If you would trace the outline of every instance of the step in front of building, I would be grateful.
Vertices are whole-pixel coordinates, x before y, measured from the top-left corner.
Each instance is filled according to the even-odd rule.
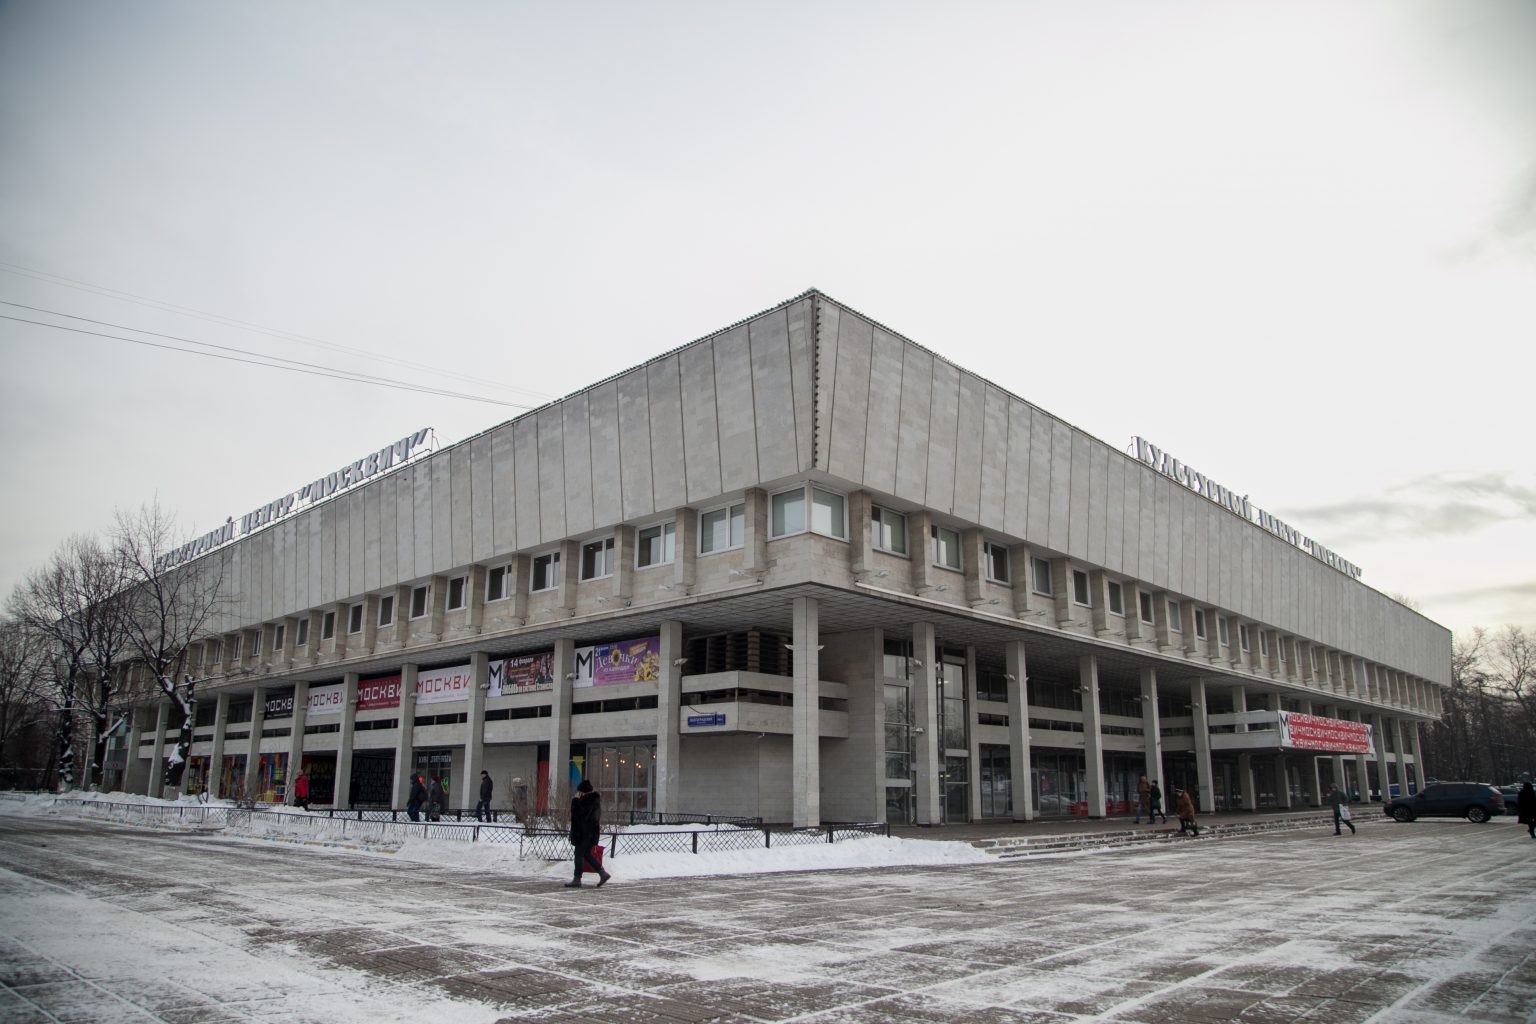
[[[1028,857],[1096,849],[1115,848],[1174,842],[1192,838],[1224,838],[1276,831],[1285,831],[1332,827],[1332,815],[1324,813],[1244,822],[1218,822],[1200,826],[1199,837],[1188,837],[1174,825],[1143,826],[1112,830],[1075,833],[1061,833],[1045,836],[975,840],[970,845],[1003,860],[1023,859]]]

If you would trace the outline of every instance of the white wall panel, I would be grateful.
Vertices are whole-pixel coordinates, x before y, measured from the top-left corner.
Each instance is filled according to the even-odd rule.
[[[445,560],[440,560],[434,571],[462,567],[473,562],[472,514],[473,508],[471,451],[468,445],[459,445],[447,452],[448,458],[435,460],[444,465],[447,472],[446,486],[443,491],[448,504],[447,512],[451,526],[448,552]]]
[[[1009,408],[1011,399],[1004,391],[984,384],[983,410],[979,456],[979,521],[1022,538],[1027,482],[1027,435],[1023,440],[1022,452],[1016,452],[1010,433]],[[1008,484],[1014,458],[1019,460],[1023,484],[1021,490],[1018,529],[1013,529],[1008,515],[1009,499]],[[1021,412],[1027,425],[1027,412],[1020,403]]]
[[[873,327],[860,317],[845,313],[839,316],[835,376],[835,391],[832,405],[828,461],[829,471],[835,476],[857,481],[863,479],[865,466],[865,444],[869,397]],[[893,475],[891,490],[895,489]]]
[[[600,489],[604,490],[604,509],[617,509],[619,502],[608,490],[617,490],[617,445],[608,437],[600,447],[602,466],[594,466],[594,447],[591,436],[593,415],[588,393],[578,393],[560,402],[560,419],[563,438],[561,446],[566,497],[566,529],[573,535],[584,534],[595,529],[596,519],[594,494]],[[604,413],[613,413],[606,405],[612,398],[612,386],[604,385],[592,392],[605,407]],[[599,416],[602,431],[616,430],[616,417],[612,415]]]
[[[815,381],[815,353],[813,331],[814,307],[810,298],[790,305],[787,310],[788,346],[790,360],[792,384],[791,390],[795,413],[796,435],[797,471],[806,471],[814,467],[815,411],[814,395]]]
[[[537,435],[538,485],[540,492],[540,507],[539,532],[542,541],[548,543],[567,535],[565,512],[566,500],[564,473],[563,433],[561,428],[562,412],[558,405],[538,410],[534,415],[538,425]],[[594,510],[599,502],[594,493]]]
[[[927,472],[925,505],[936,511],[953,514],[954,503],[960,394],[960,374],[951,364],[936,358],[932,363],[929,442],[926,460]]]
[[[715,338],[715,382],[720,443],[722,484],[727,492],[751,486],[759,481],[754,407],[751,383],[748,331],[746,325],[740,325]]]
[[[904,341],[877,329],[873,334],[867,368],[869,394],[886,397],[868,405],[863,438],[863,482],[875,492],[894,495],[898,493],[897,471],[903,414],[902,389],[905,353],[909,347]]]
[[[1107,521],[1111,511],[1108,502],[1108,451],[1101,445],[1094,444],[1084,435],[1079,435],[1082,439],[1082,447],[1086,455],[1087,467],[1087,483],[1086,508],[1084,517],[1086,532],[1086,559],[1094,565],[1106,567]]]
[[[900,397],[901,419],[897,438],[896,495],[918,504],[925,504],[931,418],[931,407],[934,360],[931,354],[913,345],[906,345],[903,360],[903,373]],[[876,329],[877,338],[884,333]],[[880,403],[872,400],[872,407]]]
[[[471,553],[466,561],[479,562],[492,558],[495,551],[493,539],[495,491],[491,435],[482,433],[469,441],[471,521]]]
[[[755,419],[756,461],[762,481],[797,475],[800,469],[796,425],[796,409],[792,391],[793,381],[791,373],[787,315],[781,310],[748,324],[751,378]]]
[[[961,373],[959,379],[958,413],[955,445],[950,449],[955,468],[953,513],[965,521],[980,522],[982,460],[986,451],[985,422],[985,404],[988,390],[984,382],[973,374]],[[1001,515],[990,520],[994,527],[1001,523]]]
[[[1046,544],[1056,552],[1071,553],[1070,520],[1072,508],[1073,470],[1072,462],[1073,430],[1067,423],[1051,418],[1050,423],[1051,482],[1049,496],[1049,523]],[[1084,553],[1080,552],[1074,556],[1081,558]]]
[[[647,516],[653,511],[652,443],[649,419],[649,393],[646,371],[642,368],[624,374],[616,381],[619,415],[620,478],[622,483],[622,502],[620,516],[598,520],[597,526],[602,528],[622,520],[630,520]]]
[[[707,500],[723,492],[720,457],[713,345],[701,344],[683,350],[678,355],[682,401],[685,463],[689,504]]]
[[[649,394],[652,474],[652,508],[669,509],[685,506],[688,502],[684,452],[683,417],[678,358],[670,356],[649,365],[647,369],[647,389]]]
[[[510,424],[504,424],[490,433],[493,489],[493,498],[490,511],[492,522],[492,544],[497,555],[501,556],[518,549],[518,495],[516,485],[514,450],[514,430]]]
[[[1031,405],[1030,410],[1030,443],[1027,529],[1024,538],[1034,546],[1048,547],[1050,542],[1051,498],[1053,479],[1052,445],[1054,432],[1052,417]],[[1064,475],[1060,482],[1064,495],[1069,482]]]

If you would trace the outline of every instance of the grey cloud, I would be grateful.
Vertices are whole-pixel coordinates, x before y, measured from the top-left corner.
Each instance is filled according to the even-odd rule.
[[[1422,533],[1450,536],[1473,533],[1498,522],[1536,517],[1536,489],[1519,485],[1501,474],[1472,475],[1439,474],[1420,478],[1385,489],[1386,498],[1377,496],[1288,510],[1285,518],[1304,532],[1325,534],[1333,545],[1373,540],[1389,536]]]

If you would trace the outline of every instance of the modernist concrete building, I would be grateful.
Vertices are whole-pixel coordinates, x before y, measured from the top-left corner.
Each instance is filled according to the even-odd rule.
[[[585,773],[619,810],[741,813],[799,825],[851,820],[929,823],[1126,811],[1140,775],[1195,791],[1203,810],[1317,804],[1330,781],[1365,795],[1417,782],[1421,725],[1436,719],[1451,670],[1449,631],[1358,581],[1351,566],[1143,442],[1120,451],[814,290],[465,441],[381,471],[413,438],[268,507],[197,563],[223,572],[228,605],[216,632],[191,646],[186,671],[201,681],[189,789],[280,799],[300,763],[315,781],[315,803],[403,805],[412,770],[444,773],[454,806],[473,805],[479,772],[489,770],[503,804],[514,778],[535,789]],[[163,703],[136,707],[125,760],[129,788],[159,791],[169,716]]]

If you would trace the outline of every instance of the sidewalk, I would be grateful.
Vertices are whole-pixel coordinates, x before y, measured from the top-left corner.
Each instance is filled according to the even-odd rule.
[[[1103,837],[1116,833],[1145,832],[1155,834],[1179,831],[1178,819],[1171,814],[1166,825],[1160,820],[1156,825],[1136,824],[1132,815],[1118,815],[1099,819],[1054,817],[1025,822],[1002,820],[931,826],[892,826],[891,835],[899,838],[989,844],[1010,841],[1055,839],[1081,837]],[[1199,815],[1196,819],[1202,833],[1220,834],[1241,827],[1283,828],[1288,827],[1332,827],[1331,813],[1326,807],[1287,810],[1233,811]],[[1351,807],[1356,825],[1375,819],[1386,820],[1377,804],[1358,804]]]

